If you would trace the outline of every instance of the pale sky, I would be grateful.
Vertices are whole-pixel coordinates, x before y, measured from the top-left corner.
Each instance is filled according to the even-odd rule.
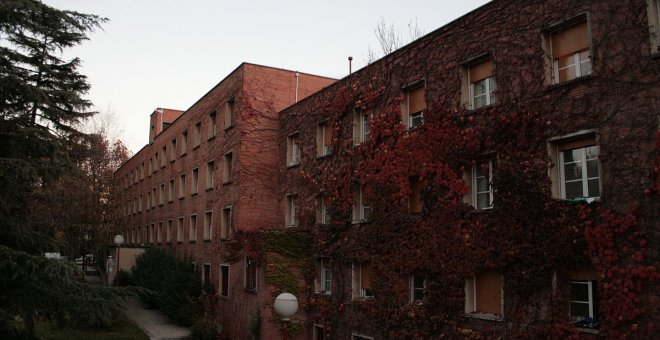
[[[114,113],[122,138],[134,154],[148,142],[149,115],[157,107],[186,110],[243,61],[336,78],[344,78],[348,73],[348,56],[353,56],[353,71],[365,66],[369,47],[376,52],[381,51],[373,31],[381,18],[394,25],[408,41],[408,23],[416,21],[419,28],[427,34],[489,1],[483,0],[418,0],[396,1],[376,0],[330,1],[308,0],[249,1],[203,0],[42,0],[53,7],[100,15],[110,20],[86,42],[67,51],[65,56],[79,56],[83,62],[81,72],[87,76],[92,88],[88,95],[98,111]]]

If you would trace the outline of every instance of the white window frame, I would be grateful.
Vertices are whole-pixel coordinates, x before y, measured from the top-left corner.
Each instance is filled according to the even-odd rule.
[[[227,206],[222,208],[221,213],[221,239],[226,240],[231,239],[233,233],[232,226],[232,206]]]
[[[211,161],[207,161],[206,168],[205,189],[207,190],[214,189],[215,181],[214,182],[215,172],[215,163],[212,159]]]
[[[318,199],[319,219],[317,222],[322,225],[329,224],[331,220],[331,217],[328,212],[328,208],[325,201],[326,200],[326,196],[322,194],[318,196]]]
[[[585,76],[592,74],[593,70],[592,60],[590,57],[590,50],[589,49],[576,52],[572,56],[573,60],[573,64],[568,64],[564,67],[560,68],[559,67],[558,59],[552,59],[552,67],[554,84],[558,84],[562,82],[559,78],[559,71],[562,70],[567,69],[571,67],[575,67],[575,78],[564,80],[564,82],[579,78]],[[583,63],[584,64],[588,62],[590,65],[589,72],[583,74],[582,67]],[[581,61],[580,54],[587,51],[587,59]]]
[[[185,179],[186,175],[184,174],[180,174],[179,177],[179,183],[178,198],[181,199],[185,197],[186,177]]]
[[[172,241],[173,225],[173,221],[172,219],[168,219],[167,221],[166,238],[166,242],[169,243]]]
[[[244,288],[249,291],[251,292],[255,292],[257,291],[258,281],[258,272],[255,259],[250,259],[248,256],[244,257],[245,264],[244,269]],[[254,265],[254,286],[252,287],[248,286],[248,272],[250,263]]]
[[[213,233],[213,210],[206,210],[204,216],[204,227],[203,238],[205,241],[209,241],[212,239]]]
[[[199,179],[199,169],[200,168],[196,167],[192,169],[191,184],[191,195],[194,195],[198,193]]]
[[[358,185],[358,207],[357,205],[358,216],[353,216],[353,223],[359,223],[368,221],[371,215],[371,205],[365,205],[363,194],[363,185]]]
[[[588,177],[587,170],[587,160],[586,149],[590,147],[596,147],[598,151],[598,155],[600,155],[600,149],[599,145],[590,145],[573,149],[563,150],[559,150],[559,166],[558,168],[560,180],[560,185],[559,187],[561,198],[566,200],[566,188],[565,171],[564,152],[576,150],[580,150],[582,158],[581,163],[582,171],[580,181],[582,182],[583,194],[587,193],[587,197],[583,195],[583,198],[599,200],[600,196],[589,196],[588,184],[589,180],[598,178],[599,184],[599,193],[602,193],[602,177],[599,158],[595,158],[598,165],[598,177]]]
[[[325,144],[325,140],[326,134],[330,132],[329,131],[325,131],[329,129],[328,121],[324,121],[318,124],[318,126],[319,132],[316,137],[320,139],[316,142],[318,142],[321,147],[321,149],[320,147],[321,153],[316,156],[321,157],[327,156],[331,154],[331,145],[327,144]]]
[[[491,89],[490,82],[491,78],[495,83],[495,76],[491,76],[480,80],[475,82],[470,83],[469,90],[469,100],[470,108],[474,110],[494,104],[496,101],[496,97],[492,95],[496,89]],[[475,94],[475,86],[481,82],[485,82],[485,93],[478,95],[479,96],[485,96],[486,100],[486,104],[479,107],[475,107],[475,98],[477,97]],[[470,71],[468,67],[468,80],[469,78],[469,73]]]
[[[219,295],[223,298],[229,298],[230,294],[231,278],[231,269],[229,264],[220,264],[220,269],[218,275],[219,275],[218,290],[218,295]],[[223,283],[223,267],[227,267],[227,294],[223,295],[222,289]]]
[[[374,340],[374,338],[372,337],[367,336],[357,333],[352,333],[351,336],[351,340]]]
[[[191,214],[190,218],[189,219],[189,242],[194,242],[196,241],[197,231],[197,225],[198,221],[197,214]],[[193,219],[194,221],[196,223],[193,223]]]
[[[571,280],[570,285],[571,283],[571,291],[573,284],[586,284],[588,288],[588,301],[570,300],[569,309],[569,316],[571,319],[571,321],[578,322],[584,319],[577,320],[573,318],[572,311],[570,311],[570,306],[574,303],[588,304],[589,314],[589,318],[595,319],[594,310],[594,297],[593,280]]]
[[[173,202],[174,198],[175,186],[175,178],[171,178],[169,182],[168,191],[168,202]]]
[[[177,242],[182,242],[184,241],[185,225],[185,216],[179,216],[177,219]]]
[[[353,284],[356,286],[353,289],[353,298],[365,299],[369,299],[374,298],[373,292],[372,290],[371,295],[367,295],[367,290],[362,287],[362,270],[363,262],[353,262],[352,265]]]
[[[210,284],[210,280],[211,272],[212,272],[211,263],[203,263],[202,270],[202,284],[206,283],[207,280]],[[209,276],[207,277],[205,271],[207,267],[209,271]]]
[[[425,293],[427,282],[427,281],[426,277],[415,275],[410,275],[409,278],[409,303],[414,303],[421,304],[426,297],[426,293]],[[415,288],[414,282],[415,278],[423,278],[423,287],[421,288],[423,292],[423,298],[420,302],[420,300],[415,300],[415,296],[414,295],[415,291],[421,289],[419,288]]]
[[[322,338],[323,334],[318,334],[318,329],[321,329],[322,332],[325,333],[325,329],[324,329],[323,325],[315,323],[313,325],[313,340],[317,340],[324,339],[327,337],[323,337]]]
[[[370,136],[371,127],[369,123],[369,114],[363,111],[356,108],[354,111],[354,116],[353,121],[355,125],[354,133],[354,146],[357,146],[369,140]]]
[[[285,222],[287,227],[295,227],[298,225],[297,212],[297,208],[296,204],[297,194],[286,194],[286,204],[287,214],[285,214],[287,218]]]
[[[480,166],[479,164],[484,162],[479,162],[474,166],[472,168],[472,200],[473,206],[477,209],[492,209],[494,200],[494,193],[492,184],[493,172],[493,158],[488,159],[488,191],[478,191],[478,181],[477,170]],[[489,193],[489,201],[490,205],[487,207],[478,207],[478,194],[484,194]],[[480,176],[479,178],[486,177],[484,176]]]
[[[477,308],[477,300],[476,279],[477,275],[473,275],[471,278],[471,286],[468,285],[468,281],[466,280],[465,292],[467,298],[468,290],[471,290],[472,302],[471,311],[466,315],[473,317],[482,319],[495,320],[502,320],[504,313],[504,277],[500,273],[500,289],[501,293],[500,308],[500,314],[493,314],[480,312],[476,312]]]
[[[327,295],[331,295],[332,291],[332,281],[333,279],[332,266],[325,266],[325,259],[320,259],[320,292]]]

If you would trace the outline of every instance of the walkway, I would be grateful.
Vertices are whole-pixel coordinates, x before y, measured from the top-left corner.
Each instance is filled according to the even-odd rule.
[[[189,339],[191,332],[189,328],[178,326],[166,316],[157,309],[147,309],[138,298],[130,298],[126,300],[127,314],[131,320],[137,324],[152,340],[181,339]]]
[[[178,326],[166,316],[157,309],[147,309],[141,301],[137,298],[128,298],[126,301],[127,316],[152,340],[186,339],[190,338],[191,332],[189,328]],[[96,268],[88,265],[85,275],[85,279],[88,283],[101,285],[102,281],[101,277]]]

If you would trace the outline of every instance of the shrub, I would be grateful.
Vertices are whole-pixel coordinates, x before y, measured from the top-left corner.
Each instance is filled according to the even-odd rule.
[[[189,261],[178,259],[170,252],[154,248],[149,248],[136,259],[136,264],[132,271],[131,281],[136,285],[149,289],[153,293],[141,293],[140,297],[147,303],[159,309],[179,324],[186,326],[191,326],[199,316],[197,300],[201,293],[201,280],[190,269]]]

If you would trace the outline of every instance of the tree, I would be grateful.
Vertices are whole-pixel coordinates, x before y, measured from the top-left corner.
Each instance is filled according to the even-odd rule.
[[[26,336],[34,337],[35,315],[62,322],[85,315],[84,322],[99,325],[109,324],[122,305],[117,296],[121,291],[87,285],[77,277],[78,271],[71,265],[39,256],[42,252],[54,248],[54,241],[48,232],[33,223],[34,202],[44,190],[52,188],[63,175],[71,175],[78,164],[73,156],[81,148],[71,148],[72,144],[88,138],[93,142],[95,137],[87,137],[76,128],[79,123],[92,115],[91,103],[83,97],[89,89],[86,77],[78,72],[80,59],[64,60],[60,57],[62,50],[76,45],[87,39],[87,35],[107,20],[93,15],[55,9],[35,0],[2,0],[0,4],[0,185],[3,189],[0,193],[0,333],[7,334],[17,333],[7,329],[7,320],[19,315],[23,318]],[[79,143],[84,151],[90,144]],[[47,207],[57,198],[40,206]]]
[[[374,33],[377,39],[382,54],[380,56],[369,47],[368,49],[367,64],[371,63],[383,56],[387,55],[400,48],[406,44],[423,36],[426,33],[418,27],[417,20],[408,22],[408,38],[407,40],[402,37],[401,33],[396,30],[393,23],[387,23],[384,18],[381,18],[377,24]]]

